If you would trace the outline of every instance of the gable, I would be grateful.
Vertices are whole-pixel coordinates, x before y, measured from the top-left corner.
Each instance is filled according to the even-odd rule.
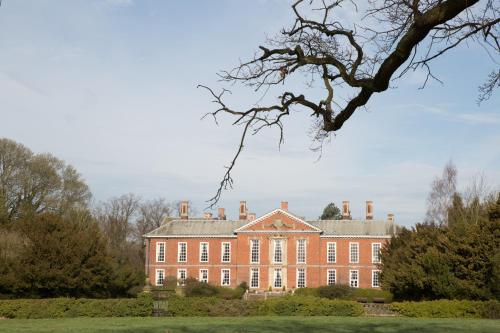
[[[321,230],[301,219],[281,209],[277,209],[251,222],[250,222],[235,230],[235,232],[321,232]]]

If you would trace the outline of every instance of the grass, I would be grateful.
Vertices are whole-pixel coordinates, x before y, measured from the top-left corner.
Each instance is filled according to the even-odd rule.
[[[428,333],[437,332],[451,332],[455,333],[464,332],[470,333],[477,332],[487,333],[492,332],[500,332],[500,320],[452,319],[420,319],[412,318],[326,317],[254,317],[212,318],[204,317],[150,318],[79,318],[57,319],[22,319],[0,320],[0,333],[14,332],[19,333],[43,332],[60,333],[64,332],[81,333],[110,333],[115,332],[126,333],[196,333],[200,332],[217,333],[241,333],[248,332],[263,333],[322,332],[354,333],[377,332],[383,333],[408,332]]]

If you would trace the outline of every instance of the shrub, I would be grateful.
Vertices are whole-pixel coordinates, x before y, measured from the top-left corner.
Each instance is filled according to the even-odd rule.
[[[259,303],[258,312],[259,315],[299,316],[361,316],[364,312],[362,305],[351,301],[331,300],[315,297],[286,296],[284,297],[273,298]]]
[[[376,289],[362,288],[351,288],[351,292],[349,296],[350,299],[355,300],[358,298],[366,298],[368,302],[373,303],[375,298],[376,299],[383,299],[385,303],[389,303],[392,302],[393,296],[389,291],[380,290]]]
[[[318,288],[318,293],[319,297],[321,297],[331,299],[347,299],[351,298],[349,297],[352,293],[352,288],[347,285],[330,285],[328,286],[322,286]]]
[[[311,288],[305,287],[307,288],[299,288],[294,291],[294,295],[299,296],[308,296],[319,297],[319,288]]]
[[[0,317],[29,319],[44,318],[94,317],[101,317],[150,316],[152,311],[152,299],[150,295],[144,294],[140,294],[137,298],[123,299],[72,299],[68,298],[40,299],[4,300],[0,301]]]
[[[488,301],[484,302],[480,301],[456,300],[438,300],[434,301],[408,302],[394,303],[391,305],[391,309],[405,316],[412,317],[445,318],[500,318],[500,303],[497,301]]]
[[[194,297],[199,296],[208,297],[217,295],[218,291],[216,287],[212,285],[205,282],[201,282],[193,278],[188,278],[185,282],[184,292],[186,297]]]

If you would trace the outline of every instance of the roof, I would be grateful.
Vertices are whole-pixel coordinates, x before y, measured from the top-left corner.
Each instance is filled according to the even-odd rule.
[[[394,231],[394,224],[392,221],[384,220],[317,220],[313,221],[307,221],[323,231],[322,235],[327,236],[391,236]]]
[[[165,223],[158,228],[143,236],[148,238],[157,237],[180,237],[184,236],[189,237],[199,236],[216,237],[234,237],[243,226],[254,223],[254,221],[241,220],[191,219],[177,219]],[[386,220],[319,220],[305,221],[301,219],[302,221],[311,226],[318,229],[321,236],[359,236],[390,237],[394,232],[394,222]],[[270,216],[274,211],[263,216]]]
[[[144,235],[145,237],[166,236],[235,236],[233,231],[249,222],[245,220],[220,220],[188,219],[189,220],[182,219],[165,222],[162,226]]]

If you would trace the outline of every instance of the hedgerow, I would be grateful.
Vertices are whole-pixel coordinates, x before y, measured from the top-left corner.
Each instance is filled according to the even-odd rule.
[[[407,302],[397,302],[391,304],[391,309],[405,316],[412,317],[443,318],[483,318],[500,319],[500,302],[496,301],[480,301],[458,300],[437,300],[433,301]]]

